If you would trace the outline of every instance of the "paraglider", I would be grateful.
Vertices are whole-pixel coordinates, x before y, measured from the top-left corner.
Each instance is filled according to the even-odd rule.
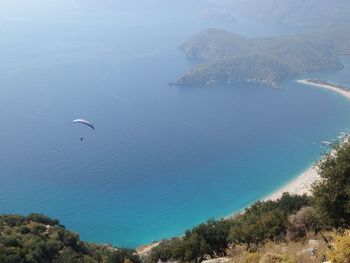
[[[94,130],[95,130],[95,128],[93,124],[86,120],[82,119],[76,119],[71,122],[73,123],[82,124],[87,126]],[[81,142],[85,139],[82,137],[80,137],[80,140]]]
[[[72,123],[78,123],[83,124],[88,126],[94,130],[95,128],[93,124],[92,124],[86,120],[82,119],[75,119],[77,120],[73,120]]]

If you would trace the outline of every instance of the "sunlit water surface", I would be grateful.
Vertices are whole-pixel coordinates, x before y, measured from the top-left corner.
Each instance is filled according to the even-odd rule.
[[[183,233],[185,229],[211,218],[225,216],[244,207],[286,183],[313,163],[325,149],[320,148],[320,141],[333,138],[350,126],[350,102],[340,96],[325,90],[299,85],[292,81],[284,82],[282,90],[251,86],[180,88],[166,85],[190,69],[191,64],[178,49],[179,44],[200,30],[210,27],[218,27],[249,36],[263,36],[297,32],[302,29],[283,25],[269,25],[243,20],[232,23],[202,19],[199,14],[207,6],[204,1],[172,1],[168,0],[140,1],[68,1],[15,1],[0,2],[0,119],[0,213],[23,213],[38,212],[59,218],[69,229],[79,232],[82,238],[91,241],[131,247]],[[345,59],[346,68],[342,71],[323,73],[319,76],[350,86],[349,61]],[[79,117],[87,118],[95,124],[96,131],[78,125],[71,125],[69,121]]]

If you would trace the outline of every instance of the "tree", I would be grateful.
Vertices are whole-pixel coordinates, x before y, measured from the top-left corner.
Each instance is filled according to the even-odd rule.
[[[225,251],[228,246],[227,236],[228,236],[230,228],[230,222],[227,220],[216,220],[210,219],[206,224],[202,224],[196,227],[192,230],[192,234],[196,233],[204,240],[207,245],[209,249],[208,254],[213,256],[214,254],[222,256],[225,255]]]
[[[336,148],[336,154],[328,154],[326,158],[319,163],[321,180],[313,188],[312,192],[313,196],[312,200],[312,204],[319,216],[321,221],[326,227],[345,228],[350,226],[350,143],[345,144]]]
[[[173,238],[173,240],[165,240],[159,243],[159,245],[153,248],[151,251],[150,255],[147,257],[146,262],[157,262],[158,260],[162,260],[160,261],[165,262],[169,260],[174,258],[173,254],[173,250],[172,245],[174,248],[176,247],[172,244],[176,242],[175,241]],[[178,256],[182,255],[183,257],[184,252],[182,251]],[[182,240],[179,240],[180,244],[182,244]],[[177,260],[180,257],[176,257]]]
[[[196,233],[192,233],[184,238],[184,261],[189,262],[193,261],[197,262],[199,260],[205,256],[203,255],[209,254],[210,252],[210,247],[206,242],[204,238]]]
[[[319,229],[318,224],[318,218],[316,217],[314,209],[311,207],[303,207],[295,214],[290,215],[288,219],[289,223],[287,231],[287,235],[289,239],[294,240],[304,237],[309,230],[313,230],[317,231]]]
[[[235,244],[246,243],[249,245],[254,244],[258,244],[266,240],[274,240],[279,238],[285,235],[286,230],[287,226],[287,217],[285,213],[280,209],[274,209],[254,217],[251,215],[241,217],[241,222],[232,226],[230,232],[228,239],[231,242]]]
[[[240,244],[245,243],[249,245],[254,244],[258,244],[267,240],[275,240],[284,237],[286,234],[288,223],[288,215],[295,213],[302,207],[308,205],[310,199],[306,196],[298,196],[285,193],[279,200],[275,201],[257,202],[247,209],[243,214],[238,216],[232,220],[228,240],[234,244]]]

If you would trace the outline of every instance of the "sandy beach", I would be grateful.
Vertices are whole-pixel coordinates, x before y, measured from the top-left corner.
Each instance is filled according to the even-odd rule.
[[[302,173],[296,178],[289,183],[279,189],[273,193],[267,196],[264,200],[276,200],[281,197],[283,193],[287,192],[291,194],[301,195],[306,194],[310,194],[311,186],[320,179],[318,172],[317,164],[312,165],[314,166],[309,167],[306,171]],[[321,84],[315,83],[309,80],[303,79],[301,80],[297,80],[298,83],[326,89],[330,90],[339,94],[349,99],[350,99],[350,91],[345,90],[335,86],[325,84]],[[348,141],[349,136],[344,138],[344,142]]]
[[[308,85],[321,88],[327,89],[337,93],[349,99],[350,99],[350,91],[345,90],[337,87],[330,84],[321,84],[315,83],[311,81],[306,79],[301,79],[303,80],[297,80],[297,82],[301,84]]]
[[[287,192],[291,194],[296,195],[310,194],[311,186],[320,179],[320,177],[317,170],[317,167],[318,166],[314,165],[308,169],[296,178],[286,185],[279,189],[275,192],[265,198],[264,200],[271,200],[273,201],[279,199],[282,195],[282,194]]]

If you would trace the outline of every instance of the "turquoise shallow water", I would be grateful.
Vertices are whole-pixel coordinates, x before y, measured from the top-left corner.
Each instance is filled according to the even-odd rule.
[[[207,27],[221,27],[249,35],[272,35],[300,30],[296,28],[248,23],[227,24],[217,21],[207,21],[198,18],[197,13],[203,6],[196,1],[178,1],[175,5],[168,1],[142,1],[123,4],[119,1],[63,1],[46,3],[36,0],[31,5],[19,9],[15,1],[0,8],[3,40],[0,46],[0,121],[2,125],[0,132],[0,213],[21,213],[40,212],[59,218],[68,228],[80,233],[83,239],[123,246],[135,246],[163,238],[182,234],[185,229],[213,217],[225,216],[244,207],[286,183],[316,160],[324,150],[320,146],[320,141],[337,137],[338,133],[350,127],[350,103],[345,99],[328,91],[300,85],[292,81],[285,81],[282,92],[268,88],[244,86],[209,88],[180,88],[166,86],[190,67],[190,63],[176,47],[189,36]],[[322,73],[318,75],[345,85],[350,85],[349,60],[343,59],[346,66],[343,71]],[[85,128],[70,125],[70,121],[79,117],[89,118],[96,126],[95,132]]]

